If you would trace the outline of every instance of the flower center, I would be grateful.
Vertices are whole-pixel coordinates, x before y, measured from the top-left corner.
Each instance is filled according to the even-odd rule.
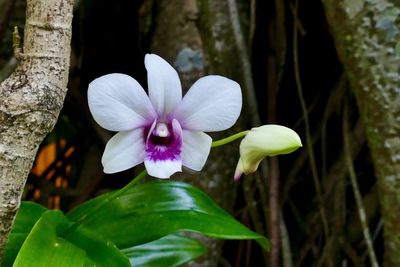
[[[149,160],[156,161],[175,160],[180,159],[181,150],[182,144],[182,130],[180,126],[178,121],[174,120],[168,123],[164,122],[154,122],[150,128],[145,129],[144,133],[146,136],[146,158]]]
[[[173,142],[174,140],[174,135],[172,130],[172,126],[173,125],[162,122],[157,122],[150,134],[149,137],[149,142],[155,145],[162,146],[167,146]]]

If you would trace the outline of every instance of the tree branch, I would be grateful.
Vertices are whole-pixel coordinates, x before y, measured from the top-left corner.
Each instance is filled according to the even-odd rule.
[[[55,124],[63,104],[67,89],[70,47],[73,0],[28,0],[23,52],[20,56],[21,62],[11,76],[0,84],[0,96],[2,100],[0,104],[0,234],[0,263],[15,216],[20,204],[20,200],[26,180],[30,170],[39,145],[47,134],[51,131]]]

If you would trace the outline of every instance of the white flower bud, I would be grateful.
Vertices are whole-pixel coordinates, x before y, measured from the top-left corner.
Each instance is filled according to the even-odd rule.
[[[270,124],[271,125],[265,125],[251,129],[249,133],[243,139],[240,144],[240,156],[234,176],[235,180],[239,179],[243,173],[248,174],[256,171],[261,160],[268,156],[272,156],[291,153],[302,146],[300,138],[296,132],[289,128],[283,126]]]

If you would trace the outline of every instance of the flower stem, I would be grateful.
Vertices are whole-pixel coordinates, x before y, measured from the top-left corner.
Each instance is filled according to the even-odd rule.
[[[236,140],[237,139],[244,137],[250,131],[248,130],[240,132],[228,137],[212,142],[211,148],[212,147],[216,147],[221,146]]]
[[[111,194],[108,198],[106,198],[103,202],[99,203],[99,205],[103,203],[108,199],[107,203],[110,200],[115,199],[122,195],[130,189],[135,185],[143,178],[147,175],[147,171],[145,168],[143,171],[138,174],[135,178],[130,181],[127,185]],[[96,208],[97,210],[97,207]]]
[[[102,207],[109,202],[117,198],[125,193],[135,185],[143,178],[147,175],[147,173],[146,169],[140,173],[125,186],[122,188],[112,193],[106,198],[92,209],[91,209],[90,213],[88,213],[83,216],[79,219],[78,218],[77,223],[81,223],[88,218],[91,214],[95,214],[98,210],[98,209]]]
[[[77,220],[76,219],[75,223],[68,228],[66,234],[74,229],[80,224],[85,221],[98,211],[98,210],[106,204],[115,199],[119,197],[125,193],[135,185],[143,178],[147,175],[147,172],[148,171],[144,170],[140,173],[125,186],[122,188],[112,193],[107,197],[103,199],[103,200],[90,210],[90,212],[85,214]]]

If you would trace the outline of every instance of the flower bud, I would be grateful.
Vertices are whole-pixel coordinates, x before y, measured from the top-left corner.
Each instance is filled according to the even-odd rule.
[[[270,124],[271,125],[265,125],[251,129],[249,133],[243,139],[240,144],[240,157],[236,169],[234,177],[235,181],[239,179],[243,173],[248,174],[256,171],[261,160],[268,156],[273,156],[281,154],[287,154],[292,152],[302,146],[300,138],[294,130],[283,126]]]

